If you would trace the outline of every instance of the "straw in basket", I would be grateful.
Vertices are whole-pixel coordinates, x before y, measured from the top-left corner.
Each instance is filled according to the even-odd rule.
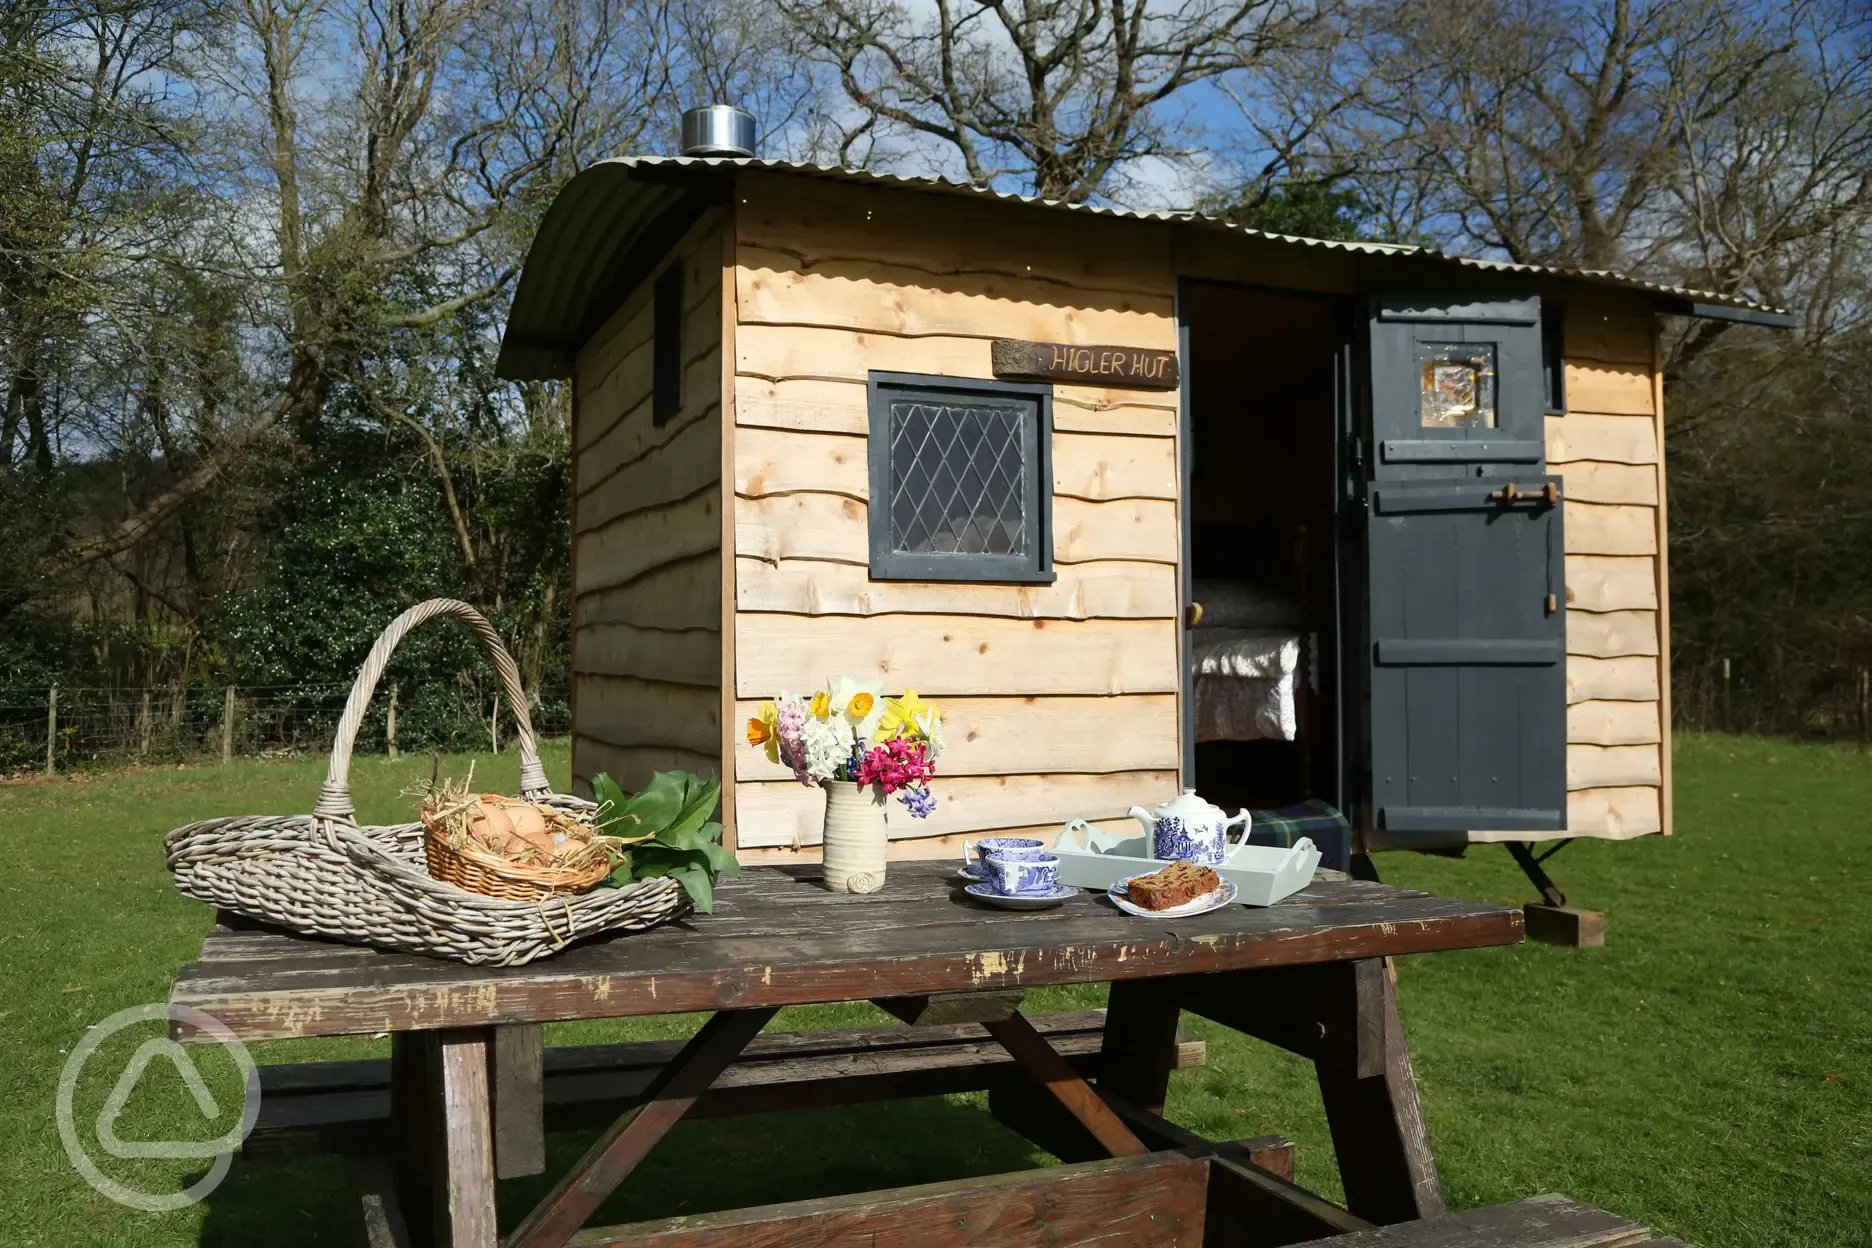
[[[411,608],[394,619],[373,646],[353,686],[340,721],[326,780],[311,815],[218,817],[178,828],[166,837],[167,861],[179,890],[191,898],[300,932],[476,964],[519,965],[549,954],[575,939],[607,931],[640,931],[689,912],[688,896],[676,879],[663,877],[571,895],[569,880],[536,880],[508,888],[506,896],[487,895],[431,876],[425,865],[424,828],[420,822],[362,827],[356,820],[348,782],[351,752],[374,690],[395,647],[412,628],[435,618],[455,618],[468,624],[495,669],[517,722],[521,756],[521,797],[585,820],[593,816],[593,803],[549,791],[516,666],[489,622],[466,602],[438,598]]]

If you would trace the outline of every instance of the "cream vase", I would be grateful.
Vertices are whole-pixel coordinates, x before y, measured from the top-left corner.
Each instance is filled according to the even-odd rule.
[[[823,838],[823,858],[826,886],[834,892],[869,893],[881,888],[885,880],[888,845],[887,810],[883,793],[877,786],[861,786],[853,782],[832,780],[825,783],[826,805]]]

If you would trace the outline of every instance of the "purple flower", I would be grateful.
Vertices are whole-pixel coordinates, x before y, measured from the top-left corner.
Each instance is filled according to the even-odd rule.
[[[782,762],[791,767],[800,783],[810,786],[814,783],[807,770],[806,752],[803,738],[805,714],[803,706],[796,698],[783,698],[777,701],[776,731]]]
[[[927,787],[919,786],[900,790],[900,799],[913,818],[926,818],[935,810],[937,803],[933,794]]]

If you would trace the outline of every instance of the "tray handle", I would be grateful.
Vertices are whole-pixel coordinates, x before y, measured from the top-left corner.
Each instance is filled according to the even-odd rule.
[[[532,801],[552,792],[539,759],[537,744],[517,666],[492,625],[478,610],[463,601],[434,598],[410,608],[393,619],[370,649],[350,692],[337,730],[328,771],[313,812],[316,817],[355,823],[355,810],[349,786],[349,767],[355,741],[376,686],[396,646],[413,628],[436,618],[455,618],[467,624],[495,669],[512,710],[519,734],[521,758],[521,796]]]

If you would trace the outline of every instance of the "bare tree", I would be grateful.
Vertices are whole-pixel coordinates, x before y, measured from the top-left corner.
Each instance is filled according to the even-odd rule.
[[[1771,255],[1839,226],[1872,206],[1872,64],[1867,61],[1867,15],[1849,0],[1652,0],[1493,0],[1456,6],[1425,0],[1363,5],[1353,16],[1358,36],[1342,46],[1331,73],[1348,101],[1316,135],[1316,155],[1350,171],[1387,233],[1524,262],[1625,269],[1686,280],[1708,289],[1773,296]]]
[[[852,113],[842,124],[838,155],[845,164],[898,156],[892,144],[934,145],[974,184],[1014,181],[1045,198],[1073,201],[1121,190],[1125,172],[1147,157],[1185,158],[1187,135],[1173,103],[1187,90],[1248,69],[1314,36],[1323,22],[1320,3],[1278,0],[944,0],[913,8],[890,0],[779,0],[813,54],[836,74]]]

